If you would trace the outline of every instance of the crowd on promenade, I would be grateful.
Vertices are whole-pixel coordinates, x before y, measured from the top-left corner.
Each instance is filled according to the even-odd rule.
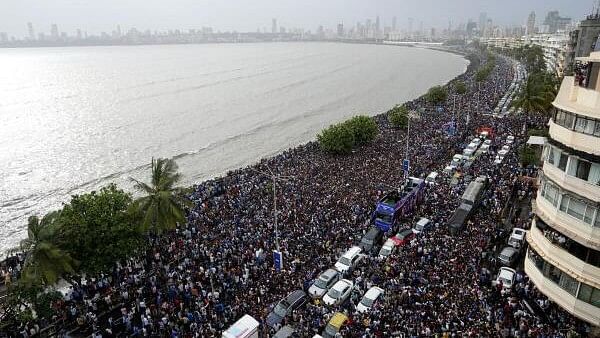
[[[97,337],[133,336],[196,337],[215,337],[246,313],[263,322],[274,304],[293,290],[306,289],[318,274],[332,266],[341,252],[357,243],[367,229],[375,202],[404,178],[400,163],[405,154],[406,131],[390,128],[384,115],[379,117],[380,134],[374,143],[358,150],[349,156],[333,157],[320,151],[315,143],[299,146],[251,167],[230,172],[226,176],[199,184],[189,196],[194,203],[187,213],[188,222],[172,232],[153,238],[147,254],[118,264],[111,273],[91,278],[71,287],[63,303],[56,306],[56,319],[62,322],[62,333],[69,331],[74,335],[92,334]],[[514,187],[526,195],[533,195],[533,185],[518,179],[522,175],[534,175],[533,170],[519,166],[515,150],[501,165],[493,164],[493,151],[502,144],[495,142],[489,155],[481,155],[463,174],[456,185],[439,184],[427,191],[425,201],[405,223],[412,225],[419,216],[431,219],[435,226],[386,260],[369,257],[352,273],[361,296],[370,285],[378,285],[385,290],[385,300],[368,314],[358,314],[353,301],[334,309],[315,302],[303,307],[286,320],[296,328],[298,337],[309,337],[322,331],[334,311],[346,312],[351,320],[341,333],[344,337],[388,337],[403,334],[413,336],[525,336],[558,337],[572,331],[586,334],[584,325],[556,307],[540,294],[521,271],[513,289],[507,292],[491,285],[492,274],[498,269],[493,253],[507,233],[499,219]],[[465,95],[455,95],[449,86],[451,100],[439,106],[429,105],[422,97],[406,105],[417,113],[411,122],[409,154],[412,175],[424,177],[429,171],[442,169],[454,153],[460,153],[475,128],[485,125],[493,128],[498,140],[522,133],[523,125],[540,126],[546,122],[543,117],[509,116],[499,120],[481,113],[491,109],[509,85],[514,75],[512,63],[498,56],[495,69],[487,80],[476,84],[473,69],[458,77],[470,88]],[[480,210],[459,235],[450,235],[446,225],[468,182],[463,178],[487,175],[492,183]],[[283,254],[284,269],[280,273],[274,270],[271,253],[275,248],[273,213],[273,188],[268,171],[291,177],[277,184],[278,243]],[[455,116],[459,119],[457,135],[449,138],[441,128]],[[533,302],[543,309],[544,316],[533,314],[523,306],[523,299]],[[19,336],[28,337],[43,325],[34,322],[20,329]],[[262,324],[263,336],[269,336],[274,332]],[[521,219],[518,224],[527,227],[528,219]],[[517,137],[517,146],[524,138]]]

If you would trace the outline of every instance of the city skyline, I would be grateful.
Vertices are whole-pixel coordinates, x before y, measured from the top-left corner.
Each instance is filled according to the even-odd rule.
[[[351,25],[369,18],[381,17],[380,29],[386,26],[393,26],[395,16],[397,30],[408,30],[412,20],[412,30],[421,25],[439,30],[461,23],[467,24],[471,20],[479,23],[480,14],[485,13],[497,24],[505,26],[526,25],[529,13],[535,11],[539,22],[548,11],[557,10],[565,17],[580,18],[591,11],[595,1],[587,0],[574,4],[563,1],[532,1],[525,6],[514,0],[504,1],[501,7],[497,3],[460,0],[448,4],[433,0],[425,0],[418,3],[403,1],[378,1],[371,3],[355,0],[344,2],[344,6],[337,0],[323,4],[310,0],[298,6],[286,1],[275,3],[270,0],[261,2],[249,7],[238,1],[216,4],[205,1],[193,2],[185,0],[168,6],[158,2],[147,2],[138,8],[134,6],[137,0],[112,8],[111,1],[100,4],[85,4],[79,1],[58,0],[50,4],[41,4],[27,0],[17,3],[7,4],[0,16],[0,31],[19,39],[31,36],[31,30],[26,23],[32,23],[35,37],[40,32],[49,33],[53,24],[58,25],[60,31],[74,36],[78,29],[91,35],[99,35],[103,32],[111,33],[119,24],[125,30],[135,27],[140,30],[162,31],[198,29],[204,27],[211,27],[216,31],[254,32],[258,30],[272,32],[272,19],[276,18],[278,26],[314,31],[320,26],[335,30],[338,24]],[[514,3],[516,11],[508,16],[503,9]],[[302,13],[308,11],[312,14],[308,16]],[[113,13],[116,7],[121,10]]]

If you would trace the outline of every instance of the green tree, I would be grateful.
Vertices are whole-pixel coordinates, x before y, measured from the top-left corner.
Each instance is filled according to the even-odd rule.
[[[147,184],[132,178],[136,188],[145,195],[134,202],[134,210],[141,215],[141,229],[144,231],[151,231],[157,233],[176,228],[177,224],[181,224],[185,223],[185,217],[183,206],[187,203],[182,197],[181,189],[176,186],[182,176],[177,171],[178,167],[174,160],[158,158],[160,159],[152,159],[151,183]]]
[[[367,144],[373,141],[377,135],[379,130],[377,124],[373,118],[366,116],[362,115],[360,116],[356,116],[345,122],[352,130],[354,135],[354,144],[359,146]]]
[[[60,222],[63,228],[63,238],[61,246],[81,262],[80,271],[88,273],[95,273],[109,270],[117,261],[129,257],[142,247],[144,242],[142,236],[137,232],[135,215],[129,212],[132,201],[132,196],[112,184],[97,191],[81,195],[74,195],[70,202],[64,206],[60,214]]]
[[[398,128],[404,128],[407,126],[409,117],[408,116],[408,109],[403,105],[397,105],[387,112],[388,120],[393,127]]]
[[[31,216],[28,220],[28,237],[20,242],[20,248],[25,254],[25,260],[21,277],[21,281],[28,285],[42,284],[43,285],[52,285],[56,283],[58,279],[68,274],[74,273],[77,262],[68,252],[60,248],[57,244],[60,235],[61,225],[57,220],[59,216],[59,212],[52,212],[43,217],[41,222],[37,216]]]
[[[538,78],[535,76],[530,76],[519,94],[513,103],[513,107],[522,109],[525,113],[540,112],[545,110],[548,104],[551,95],[545,85],[537,82]]]
[[[522,165],[525,166],[534,165],[538,165],[540,160],[538,155],[536,151],[532,148],[526,145],[520,149],[519,157]]]
[[[321,148],[326,151],[335,154],[346,154],[351,152],[355,142],[353,130],[346,123],[340,123],[338,124],[332,125],[322,131],[317,137],[317,139]]]
[[[456,82],[454,85],[455,91],[459,94],[464,94],[467,92],[467,88],[464,82],[462,81],[456,81]]]
[[[447,98],[448,94],[446,88],[445,88],[441,86],[435,86],[431,88],[430,88],[425,97],[427,101],[434,104],[438,104],[444,102]]]

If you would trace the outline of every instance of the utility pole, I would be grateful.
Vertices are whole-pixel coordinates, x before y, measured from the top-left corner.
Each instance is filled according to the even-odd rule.
[[[281,255],[280,249],[279,236],[278,224],[277,209],[277,192],[276,194],[277,181],[289,181],[295,177],[291,176],[275,175],[269,167],[265,165],[267,167],[268,173],[263,172],[259,170],[251,168],[254,171],[260,174],[270,178],[272,182],[273,194],[273,212],[274,222],[275,240],[276,252]],[[284,259],[281,256],[280,259]]]

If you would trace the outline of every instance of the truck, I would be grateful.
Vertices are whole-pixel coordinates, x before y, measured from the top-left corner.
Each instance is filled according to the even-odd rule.
[[[455,235],[458,231],[462,229],[465,223],[472,215],[478,206],[487,188],[489,181],[486,176],[479,176],[474,181],[470,182],[462,196],[460,205],[452,216],[449,221],[450,232]]]
[[[392,191],[379,200],[373,213],[372,220],[376,227],[385,232],[392,231],[400,218],[404,217],[414,209],[418,203],[422,203],[426,187],[425,180],[413,177],[410,177],[404,181],[402,186],[397,189]]]

